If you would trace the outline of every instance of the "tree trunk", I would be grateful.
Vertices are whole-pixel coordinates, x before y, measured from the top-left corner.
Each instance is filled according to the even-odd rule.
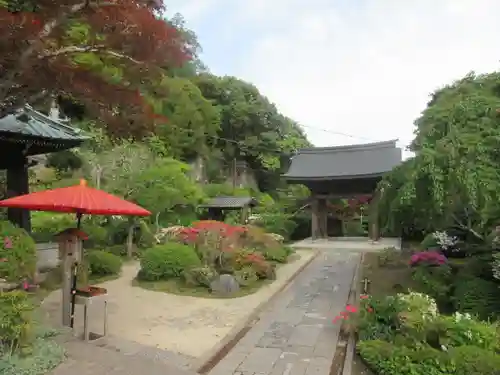
[[[133,249],[134,243],[133,245],[134,229],[135,227],[134,222],[133,220],[129,220],[129,226],[126,244],[127,250],[127,256],[128,258],[132,258],[133,254]]]
[[[160,229],[160,225],[159,221],[160,213],[157,213],[155,216],[155,223],[156,229],[156,233],[159,233]]]

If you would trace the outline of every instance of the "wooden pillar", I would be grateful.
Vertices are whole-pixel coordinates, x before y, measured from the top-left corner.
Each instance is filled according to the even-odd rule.
[[[18,155],[14,155],[9,162],[10,166],[7,170],[7,197],[9,198],[29,193],[29,189],[28,166],[27,159],[24,155],[20,154]],[[24,229],[29,233],[31,232],[31,223],[29,210],[13,208],[8,208],[8,220],[20,227]]]
[[[318,200],[318,215],[319,234],[320,238],[328,238],[327,221],[328,212],[327,211],[327,203],[326,199],[322,198]]]
[[[313,196],[312,195],[311,208],[312,217],[311,220],[311,234],[312,240],[316,240],[316,239],[320,238],[319,223],[319,201],[317,197]]]

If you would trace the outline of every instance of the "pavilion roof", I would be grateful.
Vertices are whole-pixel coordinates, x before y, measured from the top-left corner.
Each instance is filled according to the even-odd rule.
[[[248,206],[252,207],[257,205],[258,202],[252,197],[241,197],[223,196],[219,196],[211,199],[206,203],[199,206],[202,208],[211,208],[232,209],[236,209],[243,208]]]
[[[27,106],[15,113],[0,118],[0,141],[12,144],[25,144],[29,146],[26,153],[28,155],[34,155],[57,151],[71,148],[79,145],[88,138],[82,134],[80,130],[67,125],[62,122],[53,119],[35,110],[31,106]]]
[[[344,180],[358,178],[363,178],[378,177],[390,171],[402,162],[402,150],[396,146],[396,140],[366,144],[361,144],[345,146],[325,147],[309,148],[299,150],[292,159],[288,172],[283,175],[288,180],[293,181]]]

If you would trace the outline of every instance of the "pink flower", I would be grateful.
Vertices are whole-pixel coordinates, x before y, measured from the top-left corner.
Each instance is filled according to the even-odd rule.
[[[5,237],[4,240],[4,248],[7,249],[12,249],[12,239],[11,241],[10,237]]]
[[[356,313],[357,312],[357,308],[356,307],[351,305],[347,305],[346,308],[347,311],[352,313]]]
[[[423,251],[425,252],[420,252],[412,255],[409,262],[411,266],[417,266],[422,264],[427,265],[442,265],[447,262],[447,258],[443,255],[436,251]]]
[[[363,299],[367,299],[370,297],[368,295],[362,294],[361,296],[360,294],[360,299],[365,300]]]

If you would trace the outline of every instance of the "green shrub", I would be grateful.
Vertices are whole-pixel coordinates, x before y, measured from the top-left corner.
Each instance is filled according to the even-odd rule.
[[[360,312],[357,321],[357,328],[360,340],[391,340],[400,328],[399,315],[403,310],[403,305],[397,297],[393,296],[388,296],[384,298],[376,298],[372,297],[362,300]]]
[[[266,260],[281,263],[286,263],[289,254],[287,250],[283,247],[280,246],[278,247],[267,248],[262,251],[261,251],[264,256]]]
[[[0,356],[0,374],[5,375],[41,375],[46,374],[53,369],[63,361],[65,357],[64,349],[55,342],[45,338],[36,338],[30,350],[30,355],[23,355],[17,354]]]
[[[500,347],[499,336],[497,333],[497,326],[486,322],[478,321],[466,314],[456,313],[452,316],[440,315],[436,320],[435,325],[439,335],[439,340],[440,344],[448,348],[462,346],[474,346],[493,351]]]
[[[186,283],[186,284],[196,286],[210,287],[210,283],[216,278],[218,274],[213,268],[206,266],[202,267],[198,267],[190,269],[184,271],[182,275]]]
[[[23,291],[13,291],[9,292],[0,292],[0,349],[6,350],[8,354],[12,354],[18,349],[26,347],[30,342],[32,337],[33,319],[32,314],[35,307],[29,298],[28,294]]]
[[[449,296],[452,285],[452,270],[448,265],[434,266],[421,265],[414,267],[412,274],[412,278],[418,286],[419,291],[424,293],[437,300],[439,304],[447,304],[450,300]]]
[[[105,251],[99,250],[89,252],[86,256],[86,261],[88,265],[90,274],[97,276],[101,276],[116,275],[120,273],[122,265],[122,261],[120,257],[111,253]]]
[[[416,349],[394,344],[379,340],[373,340],[369,341],[360,341],[357,347],[361,356],[368,366],[378,374],[391,375],[447,375],[454,374],[455,367],[448,357],[446,353],[439,351],[428,346],[424,346]]]
[[[114,245],[106,247],[106,251],[120,257],[123,257],[127,256],[127,248],[125,244],[117,244],[115,245]]]
[[[435,249],[440,248],[440,246],[437,241],[433,234],[434,233],[430,233],[425,236],[420,245],[420,247],[424,250],[431,249]]]
[[[494,352],[486,350],[473,346],[460,346],[450,350],[449,355],[454,361],[456,368],[454,375],[500,375],[500,355]]]
[[[282,236],[287,240],[296,228],[297,224],[292,220],[292,216],[284,213],[279,212],[273,213],[267,213],[259,213],[259,220],[256,224],[264,229],[266,232],[278,234]]]
[[[88,239],[83,242],[83,246],[87,249],[92,248],[102,248],[108,245],[108,233],[106,227],[100,223],[95,221],[95,219],[91,219],[89,220],[84,220],[82,224],[82,230],[88,235]]]
[[[4,278],[8,281],[18,281],[24,278],[33,278],[36,268],[37,255],[34,241],[25,230],[17,227],[8,221],[0,221],[0,260],[0,278]]]
[[[235,278],[241,286],[250,286],[256,283],[258,279],[257,273],[256,272],[253,267],[249,266],[246,266],[234,272],[234,274]]]
[[[500,309],[499,286],[497,283],[469,276],[461,273],[456,276],[455,288],[453,298],[455,309],[461,312],[466,312],[475,315],[484,320],[495,318],[499,315]]]
[[[201,266],[201,262],[196,253],[193,247],[186,245],[173,242],[159,245],[147,250],[142,254],[141,261],[141,269],[139,274],[139,278],[144,280],[151,281],[181,276],[184,271]]]

